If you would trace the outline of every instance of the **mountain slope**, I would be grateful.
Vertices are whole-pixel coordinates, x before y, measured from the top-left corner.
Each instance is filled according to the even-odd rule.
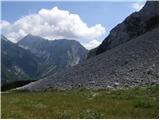
[[[1,38],[1,56],[2,64],[1,62],[2,67],[2,71],[1,75],[2,83],[5,82],[9,81],[9,82],[13,81],[22,80],[26,80],[33,79],[37,77],[38,65],[38,58],[28,51],[22,48],[11,42],[6,38],[3,35]]]
[[[81,62],[85,59],[87,51],[86,49],[77,42],[72,40],[61,40],[49,41],[44,39],[40,37],[34,36],[30,34],[29,34],[17,44],[10,42],[6,37],[2,35],[1,38],[2,48],[1,52],[2,56],[2,79],[3,83],[6,82],[10,82],[22,80],[36,80],[43,77],[49,75],[47,74],[52,74],[63,70],[73,66]]]
[[[159,51],[159,45],[158,47],[159,39],[159,29],[156,22],[147,22],[149,27],[145,28],[145,32],[142,34],[137,34],[137,36],[118,45],[113,47],[113,48],[102,53],[92,58],[81,64],[75,66],[68,70],[58,74],[50,76],[35,82],[29,84],[18,89],[24,90],[35,91],[40,91],[50,89],[68,89],[77,88],[81,87],[98,89],[100,88],[121,87],[129,87],[142,86],[148,84],[158,84],[158,70],[159,61],[158,63]],[[143,15],[147,14],[151,21],[155,17],[150,17],[151,13],[156,10],[157,12],[157,7],[154,7],[155,3],[154,6],[151,2],[147,3],[141,11],[148,6],[150,6],[150,3],[153,5],[148,11],[143,12]],[[137,25],[136,24],[129,23],[133,25],[131,28],[133,28]],[[121,34],[118,30],[116,34]],[[118,43],[122,43],[119,40]]]
[[[56,73],[57,71],[61,71],[69,68],[79,63],[83,62],[86,57],[87,51],[80,43],[74,40],[68,40],[64,39],[60,40],[49,41],[40,37],[34,36],[30,34],[28,35],[18,42],[18,45],[26,49],[27,49],[39,58],[40,58],[41,62],[42,63],[40,67],[41,67],[40,73],[39,73],[41,77],[47,76],[47,75]]]
[[[158,37],[159,29],[157,28],[140,36],[126,43],[101,54],[95,57],[93,58],[95,59],[90,59],[83,64],[78,65],[72,68],[71,69],[60,74],[54,75],[30,84],[25,86],[19,89],[22,89],[34,91],[50,89],[68,89],[80,87],[95,88],[101,88],[116,87],[114,86],[121,87],[131,87],[148,84],[153,84],[158,83],[158,41],[159,35]]]
[[[143,34],[148,31],[148,30],[153,28],[156,26],[158,26],[159,18],[159,13],[158,8],[159,10],[159,5],[158,1],[152,1],[154,2],[148,1],[144,7],[139,12],[135,12],[126,18],[123,22],[119,24],[114,28],[112,29],[110,33],[105,39],[102,43],[101,45],[94,49],[89,52],[88,57],[89,58],[102,53],[119,45],[125,43],[130,40],[138,36]]]

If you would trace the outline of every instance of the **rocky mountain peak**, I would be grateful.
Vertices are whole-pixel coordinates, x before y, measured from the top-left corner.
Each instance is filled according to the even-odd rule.
[[[110,50],[110,49],[118,46],[122,44],[127,42],[133,38],[134,38],[142,34],[143,34],[153,28],[157,26],[158,26],[159,22],[159,10],[158,12],[159,6],[158,1],[147,1],[145,5],[139,12],[135,12],[133,13],[129,16],[121,23],[119,24],[111,30],[110,34],[107,36],[100,46],[99,46],[93,50],[89,53],[88,58],[92,57],[93,56],[97,55],[106,51],[106,50]]]

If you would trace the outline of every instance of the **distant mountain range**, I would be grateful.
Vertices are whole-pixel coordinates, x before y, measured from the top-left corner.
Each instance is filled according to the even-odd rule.
[[[84,62],[73,67],[65,71],[46,77],[45,78],[22,87],[16,89],[18,90],[41,91],[55,89],[59,89],[64,90],[78,88],[85,88],[89,89],[91,88],[95,89],[108,88],[118,88],[129,87],[142,86],[150,84],[158,84],[159,76],[159,43],[159,1],[147,1],[144,7],[138,12],[136,12],[127,17],[123,22],[119,24],[114,28],[111,31],[108,37],[104,40],[100,46],[90,51],[88,57],[89,59]]]
[[[50,41],[37,36],[34,36],[30,34],[26,36],[16,44],[9,41],[6,37],[2,35],[1,38],[2,50],[1,48],[2,58],[2,75],[1,73],[2,79],[2,83],[17,81],[22,80],[36,80],[52,74],[56,74],[57,72],[62,71],[84,61],[86,57],[88,51],[78,42],[74,40],[66,40],[66,39]]]
[[[26,80],[35,79],[37,77],[38,67],[39,62],[38,58],[31,53],[29,51],[22,48],[11,42],[6,38],[3,35],[1,38],[1,70],[2,70],[1,74],[2,84],[8,82],[12,82],[16,80]]]
[[[26,36],[17,43],[20,47],[22,47],[27,50],[28,50],[32,53],[37,57],[38,57],[41,63],[39,72],[39,76],[42,77],[52,74],[56,73],[56,72],[64,70],[69,68],[79,63],[82,63],[86,58],[87,54],[87,50],[78,42],[74,40],[69,40],[63,39],[51,41],[48,40],[40,37],[38,36],[34,36],[30,34]]]

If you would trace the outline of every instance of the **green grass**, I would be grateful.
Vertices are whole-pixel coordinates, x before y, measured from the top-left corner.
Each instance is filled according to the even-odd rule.
[[[159,118],[159,96],[158,98],[159,92],[158,85],[156,86],[145,87],[137,88],[132,88],[124,90],[79,90],[65,91],[31,92],[22,92],[2,93],[1,105],[2,117],[3,118],[59,118],[98,118],[154,118]]]

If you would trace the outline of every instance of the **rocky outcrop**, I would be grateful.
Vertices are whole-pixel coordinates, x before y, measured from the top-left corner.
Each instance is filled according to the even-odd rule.
[[[159,19],[159,5],[158,1],[147,1],[144,7],[138,12],[136,12],[127,17],[124,21],[111,30],[110,34],[107,36],[100,46],[89,52],[88,57],[89,58],[93,57],[94,56],[104,52],[113,48],[117,46],[127,42],[132,39],[144,33],[158,25]]]

